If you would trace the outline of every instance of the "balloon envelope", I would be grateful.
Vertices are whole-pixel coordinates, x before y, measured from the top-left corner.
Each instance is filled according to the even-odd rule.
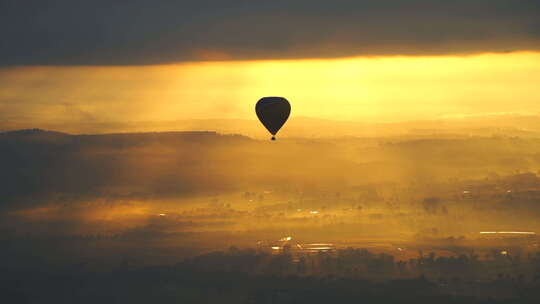
[[[277,133],[287,120],[290,114],[291,108],[290,104],[285,98],[281,97],[264,97],[258,101],[255,108],[257,116],[261,122],[272,135],[276,135]],[[273,136],[272,139],[276,139]]]

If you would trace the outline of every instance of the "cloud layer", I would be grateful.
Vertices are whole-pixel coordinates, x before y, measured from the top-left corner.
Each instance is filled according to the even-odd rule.
[[[0,34],[2,38],[0,50],[0,65],[131,65],[210,60],[336,57],[359,55],[401,55],[456,54],[540,49],[540,3],[535,0],[457,0],[453,1],[433,0],[398,1],[394,0],[336,1],[308,0],[288,1],[220,1],[198,0],[173,1],[113,0],[79,1],[65,0],[37,1],[5,0],[0,5]]]

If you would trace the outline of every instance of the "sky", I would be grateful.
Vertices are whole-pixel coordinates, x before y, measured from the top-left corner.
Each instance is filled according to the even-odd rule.
[[[538,113],[540,70],[540,2],[532,0],[505,0],[447,1],[440,0],[294,1],[84,1],[19,1],[5,0],[0,5],[0,71],[0,121],[16,122],[37,127],[50,121],[70,123],[111,123],[210,119],[255,118],[253,108],[256,101],[262,96],[284,96],[292,103],[292,115],[330,119],[364,121],[405,121],[490,113]]]

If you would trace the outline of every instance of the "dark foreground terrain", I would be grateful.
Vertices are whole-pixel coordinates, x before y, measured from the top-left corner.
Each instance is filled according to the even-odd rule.
[[[522,260],[517,257],[495,257],[489,261],[480,261],[476,256],[451,258],[428,256],[406,261],[394,261],[392,256],[373,254],[366,250],[349,249],[330,253],[320,253],[294,260],[293,255],[287,252],[276,254],[231,248],[226,252],[214,252],[189,259],[177,265],[136,268],[127,260],[107,271],[95,271],[83,264],[56,266],[35,264],[30,267],[11,267],[4,265],[1,274],[0,300],[4,303],[330,303],[538,303],[540,299],[540,255],[530,256]]]

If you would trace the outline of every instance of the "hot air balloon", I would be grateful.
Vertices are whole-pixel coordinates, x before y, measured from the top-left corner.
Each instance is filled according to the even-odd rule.
[[[257,116],[261,122],[269,132],[273,135],[271,140],[276,140],[275,136],[277,133],[285,123],[290,115],[291,107],[289,103],[285,98],[281,97],[265,97],[260,99],[257,103],[255,108]]]

